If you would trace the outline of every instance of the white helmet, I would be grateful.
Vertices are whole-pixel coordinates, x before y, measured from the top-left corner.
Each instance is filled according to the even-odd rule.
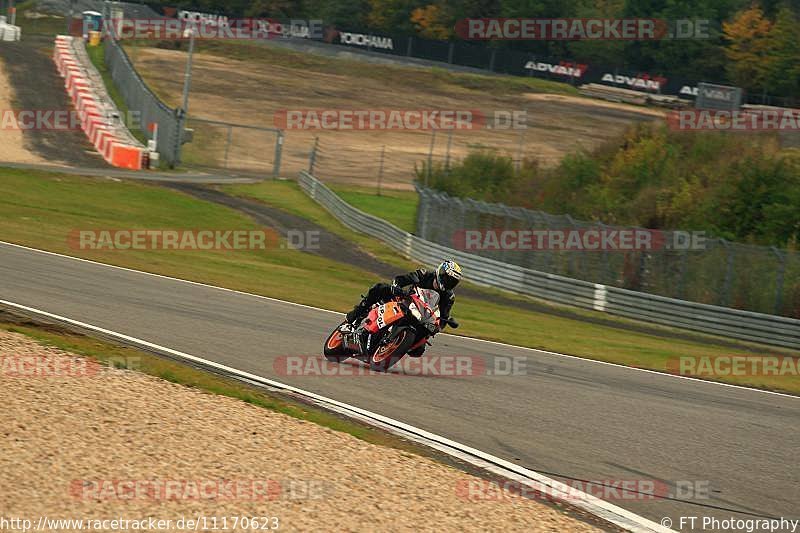
[[[436,268],[436,278],[439,288],[445,290],[450,290],[454,289],[462,278],[462,271],[460,266],[455,261],[449,260],[445,260]]]

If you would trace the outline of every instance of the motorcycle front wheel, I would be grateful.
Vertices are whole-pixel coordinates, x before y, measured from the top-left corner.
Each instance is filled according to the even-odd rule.
[[[375,352],[369,359],[370,368],[374,371],[382,372],[386,372],[404,356],[414,342],[415,336],[411,330],[406,329],[402,329],[391,341],[386,344],[379,346]]]
[[[343,336],[340,330],[341,324],[328,337],[325,343],[323,352],[327,360],[334,362],[340,362],[350,357],[349,351],[345,348]]]

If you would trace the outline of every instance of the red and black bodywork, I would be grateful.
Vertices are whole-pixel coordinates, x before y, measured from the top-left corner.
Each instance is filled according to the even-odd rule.
[[[425,345],[431,337],[440,331],[441,327],[438,307],[439,294],[432,290],[416,287],[406,296],[399,296],[382,303],[375,304],[364,319],[355,328],[345,321],[330,334],[324,346],[324,356],[331,361],[340,362],[350,357],[358,359],[370,365],[373,370],[385,372],[410,352],[417,350]]]

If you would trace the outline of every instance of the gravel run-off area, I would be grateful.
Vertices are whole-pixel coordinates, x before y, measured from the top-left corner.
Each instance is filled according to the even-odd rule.
[[[170,530],[179,530],[177,519],[202,520],[197,530],[254,530],[253,523],[239,517],[256,518],[259,526],[274,526],[277,517],[281,531],[588,531],[595,528],[541,502],[509,493],[484,490],[487,482],[451,467],[398,449],[371,444],[346,434],[228,397],[214,395],[131,370],[114,369],[52,347],[42,345],[21,334],[0,330],[0,509],[5,520],[73,519],[172,520]],[[131,524],[107,523],[108,529],[133,530]]]

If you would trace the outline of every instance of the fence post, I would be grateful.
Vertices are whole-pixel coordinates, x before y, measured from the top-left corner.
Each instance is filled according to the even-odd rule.
[[[74,13],[76,0],[69,0],[68,13],[66,19],[66,35],[71,35],[71,24],[74,17]],[[81,24],[83,25],[83,19]]]
[[[429,213],[431,206],[431,199],[432,197],[430,189],[425,189],[420,192],[420,202],[418,206],[417,229],[417,233],[420,238],[427,240],[431,240],[427,234]]]
[[[182,141],[182,135],[185,124],[185,120],[183,111],[180,107],[173,109],[173,114],[175,119],[173,122],[174,128],[174,132],[172,136],[172,166],[174,167],[179,165],[180,161]]]
[[[523,147],[525,136],[525,128],[521,129],[519,138],[517,156],[516,168],[516,172],[519,173],[521,168],[522,155]]]
[[[192,69],[193,56],[195,44],[195,32],[192,28],[188,30],[189,42],[189,47],[187,61],[185,68],[183,89],[182,96],[182,103],[179,123],[178,140],[176,149],[175,160],[176,165],[181,162],[181,155],[184,135],[188,119],[189,94],[191,85]]]
[[[635,289],[640,291],[654,293],[652,290],[648,291],[647,289],[651,287],[650,278],[651,269],[650,267],[650,263],[652,259],[652,255],[646,251],[639,251],[639,266],[637,276],[637,285]]]
[[[786,255],[777,248],[773,246],[771,249],[777,257],[778,261],[776,272],[776,283],[775,304],[774,315],[781,315],[783,290],[786,261]]]
[[[435,127],[432,131],[432,135],[429,149],[427,171],[425,177],[425,186],[428,187],[429,185],[429,181],[431,177],[432,169],[432,158],[436,135],[436,130]]]
[[[492,47],[490,58],[489,67],[489,71],[494,71],[496,54],[496,49]]]
[[[524,210],[521,208],[513,208],[506,206],[503,204],[499,204],[502,208],[504,212],[504,227],[508,230],[516,230],[521,228],[517,221],[524,220]],[[521,266],[525,266],[524,255],[529,254],[529,250],[522,250],[515,254],[510,249],[506,249],[503,255],[503,261],[509,263]]]
[[[424,237],[421,232],[422,226],[422,219],[424,215],[425,204],[427,199],[426,193],[427,189],[421,187],[417,184],[415,184],[415,189],[418,195],[418,202],[416,216],[416,221],[415,228],[413,232],[416,235],[424,239]]]
[[[316,163],[318,146],[319,144],[319,136],[315,137],[311,152],[309,158],[309,166],[308,173],[314,177],[314,168]]]
[[[448,141],[447,145],[445,163],[445,168],[448,172],[450,168],[450,153],[452,144],[453,132],[452,128],[448,130]]]
[[[531,243],[531,249],[527,250],[520,265],[526,268],[537,270],[537,260],[540,256],[541,250],[536,249],[536,240],[535,236],[532,236]],[[523,229],[530,230],[536,230],[536,222],[533,210],[522,208],[520,211],[524,225]]]
[[[599,279],[600,279],[599,283],[606,285],[613,285],[615,280],[610,280],[609,267],[609,252],[607,248],[603,246],[602,253],[602,274]],[[602,235],[605,231],[606,227],[604,223],[598,221],[597,225],[600,229]]]
[[[580,258],[580,262],[576,257],[576,253],[567,249],[564,253],[566,253],[567,259],[569,266],[569,275],[573,277],[581,277],[583,269],[583,257]],[[564,214],[565,219],[569,225],[570,229],[576,229],[576,222],[569,214]]]
[[[467,207],[464,202],[458,202],[458,227],[460,227],[463,232],[464,236],[464,251],[468,253],[466,238],[466,230],[474,230],[475,228],[468,226],[467,217]],[[448,213],[450,219],[455,220],[456,218]]]
[[[381,188],[384,168],[385,148],[384,144],[381,149],[378,177],[377,184],[377,195],[381,197]]]
[[[228,131],[227,140],[224,157],[224,168],[228,169],[229,151],[232,140],[232,125],[228,125]]]
[[[448,57],[448,64],[452,64],[453,63],[454,49],[455,43],[451,41],[449,44]]]
[[[675,297],[681,299],[685,299],[686,295],[687,276],[688,268],[688,250],[683,250],[680,261],[680,266],[679,281]]]
[[[411,57],[412,53],[413,39],[413,37],[409,35],[407,43],[407,48],[406,53],[407,57]]]
[[[733,246],[724,239],[720,239],[720,242],[728,252],[726,262],[726,269],[722,292],[719,299],[719,306],[728,306],[730,299],[730,292],[732,283],[734,260],[734,251]]]
[[[284,134],[282,130],[278,130],[277,135],[275,147],[274,163],[273,172],[273,178],[276,179],[278,178],[280,173],[282,152],[282,148],[284,141]]]
[[[549,245],[550,240],[548,236],[546,249],[547,249],[547,263],[546,271],[557,274],[563,274],[565,270],[562,268],[563,262],[560,255],[557,255],[555,250]],[[544,229],[548,230],[552,229],[552,219],[548,214],[542,211],[537,211],[543,223],[542,225]],[[558,225],[563,227],[563,223]]]

